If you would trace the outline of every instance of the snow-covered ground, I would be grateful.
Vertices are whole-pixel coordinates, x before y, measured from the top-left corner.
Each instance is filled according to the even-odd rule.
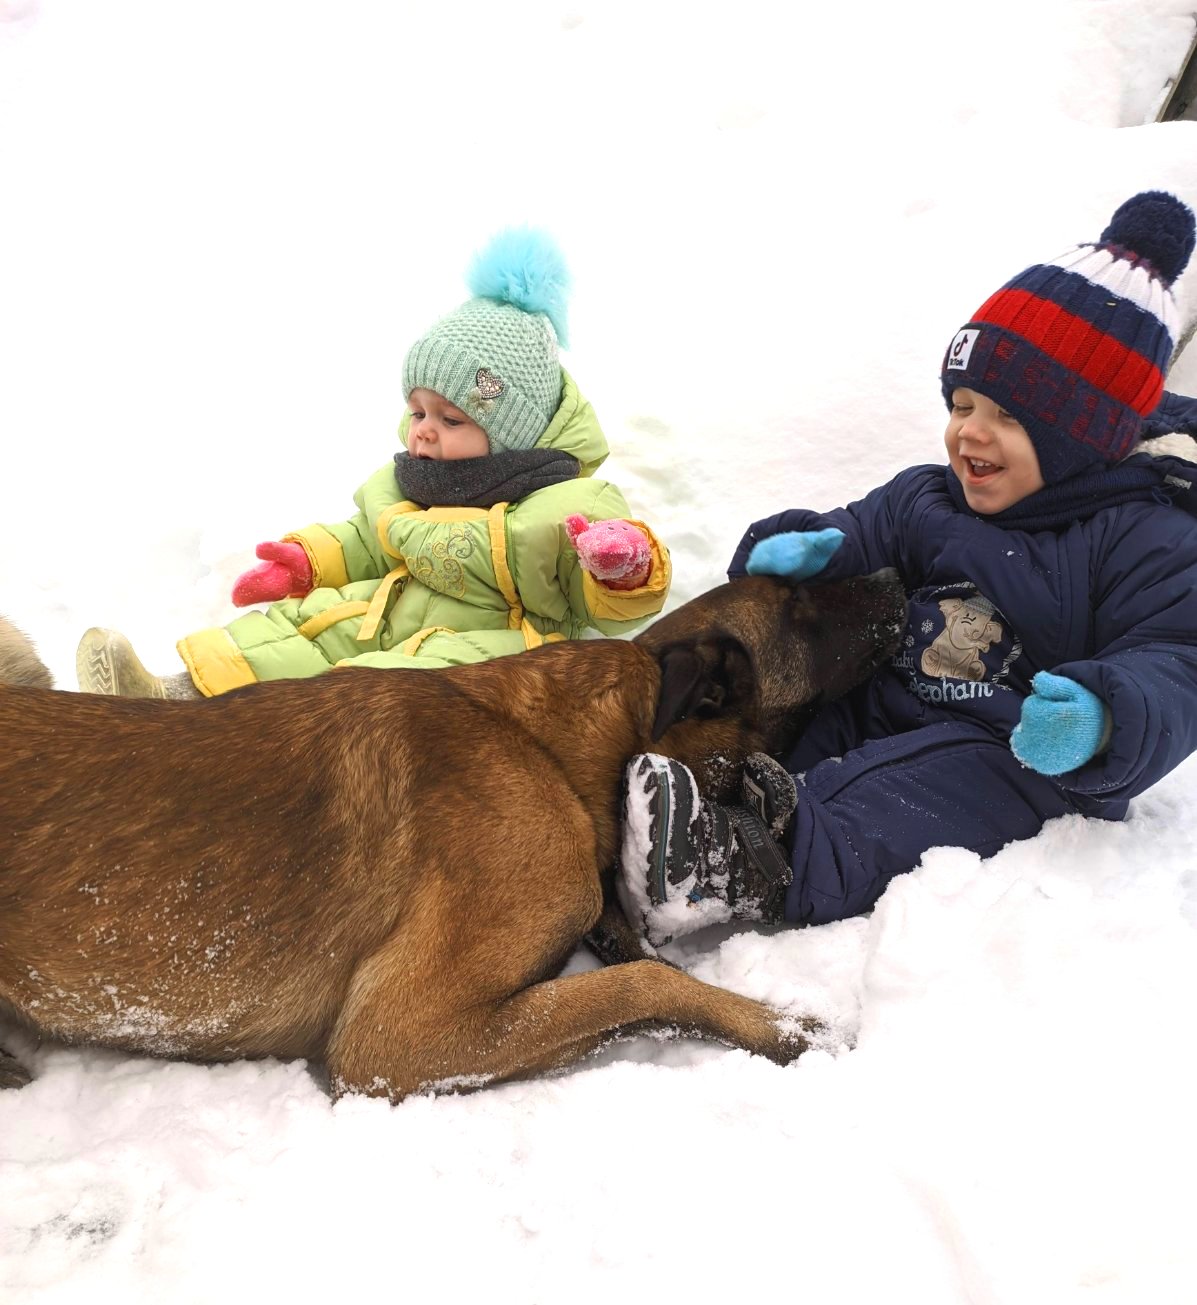
[[[123,628],[155,669],[175,670],[175,638],[232,616],[228,588],[260,538],[349,512],[352,489],[395,450],[401,356],[413,338],[460,299],[467,255],[499,225],[528,219],[553,230],[575,269],[570,368],[602,418],[614,451],[607,471],[673,547],[678,602],[716,583],[745,523],[787,505],[832,506],[941,451],[940,353],[959,323],[1009,274],[1098,233],[1117,203],[1140,188],[1169,188],[1197,206],[1197,124],[1150,124],[1193,35],[1191,0],[665,4],[563,0],[410,6],[358,0],[0,0],[0,607],[35,635],[63,687],[73,687],[73,646],[90,623]],[[1190,1302],[1197,1277],[1194,997],[1197,992],[1197,763],[1188,763],[1141,800],[1121,827],[1067,819],[987,862],[944,848],[892,885],[872,916],[810,931],[707,933],[675,951],[701,978],[836,1022],[855,1049],[812,1054],[787,1069],[715,1046],[636,1039],[563,1076],[456,1097],[330,1103],[303,1063],[203,1067],[9,1042],[37,1068],[33,1085],[0,1098],[0,1294],[6,1302],[225,1301],[337,1298],[542,1302],[664,1298],[948,1303]],[[1197,392],[1197,345],[1172,375],[1172,387]]]

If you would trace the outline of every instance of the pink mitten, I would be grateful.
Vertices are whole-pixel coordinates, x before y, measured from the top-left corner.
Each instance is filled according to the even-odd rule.
[[[232,595],[234,605],[241,607],[261,602],[271,602],[287,597],[302,597],[311,591],[313,578],[309,561],[303,547],[294,542],[263,542],[256,546],[255,554],[264,561],[242,574],[234,584]]]
[[[643,530],[623,519],[612,519],[589,523],[582,514],[572,514],[565,519],[566,531],[584,569],[611,589],[624,590],[639,588],[648,581],[652,564],[650,543]]]

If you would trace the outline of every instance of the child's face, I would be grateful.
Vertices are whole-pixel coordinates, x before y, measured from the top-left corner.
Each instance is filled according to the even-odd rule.
[[[408,453],[413,457],[441,460],[451,460],[486,456],[490,453],[489,440],[484,430],[439,394],[425,388],[415,388],[407,398],[411,415],[407,438]]]
[[[944,438],[950,464],[960,480],[969,508],[981,514],[994,514],[1011,506],[1045,486],[1037,454],[1026,430],[1011,414],[989,399],[973,390],[961,387],[953,391],[953,406]]]

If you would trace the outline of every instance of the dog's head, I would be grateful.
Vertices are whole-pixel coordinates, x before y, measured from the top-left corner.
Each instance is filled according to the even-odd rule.
[[[734,770],[737,776],[744,757],[753,750],[784,753],[819,706],[856,686],[896,649],[905,625],[906,599],[897,572],[887,570],[863,577],[819,585],[792,584],[772,577],[748,577],[711,590],[672,612],[639,636],[636,642],[654,655],[662,673],[652,733],[654,747],[702,769],[717,790]]]

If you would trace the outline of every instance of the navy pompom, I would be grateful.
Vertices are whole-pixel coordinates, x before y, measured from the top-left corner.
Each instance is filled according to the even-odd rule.
[[[1185,268],[1195,247],[1195,224],[1193,212],[1177,197],[1163,191],[1150,191],[1138,194],[1125,201],[1115,212],[1100,239],[1100,243],[1117,245],[1148,261],[1166,284],[1170,285]]]
[[[485,248],[475,255],[467,272],[467,284],[473,295],[507,302],[526,312],[543,314],[548,317],[562,346],[568,347],[566,308],[570,279],[565,260],[556,244],[546,233],[528,228],[510,228],[498,233]]]

